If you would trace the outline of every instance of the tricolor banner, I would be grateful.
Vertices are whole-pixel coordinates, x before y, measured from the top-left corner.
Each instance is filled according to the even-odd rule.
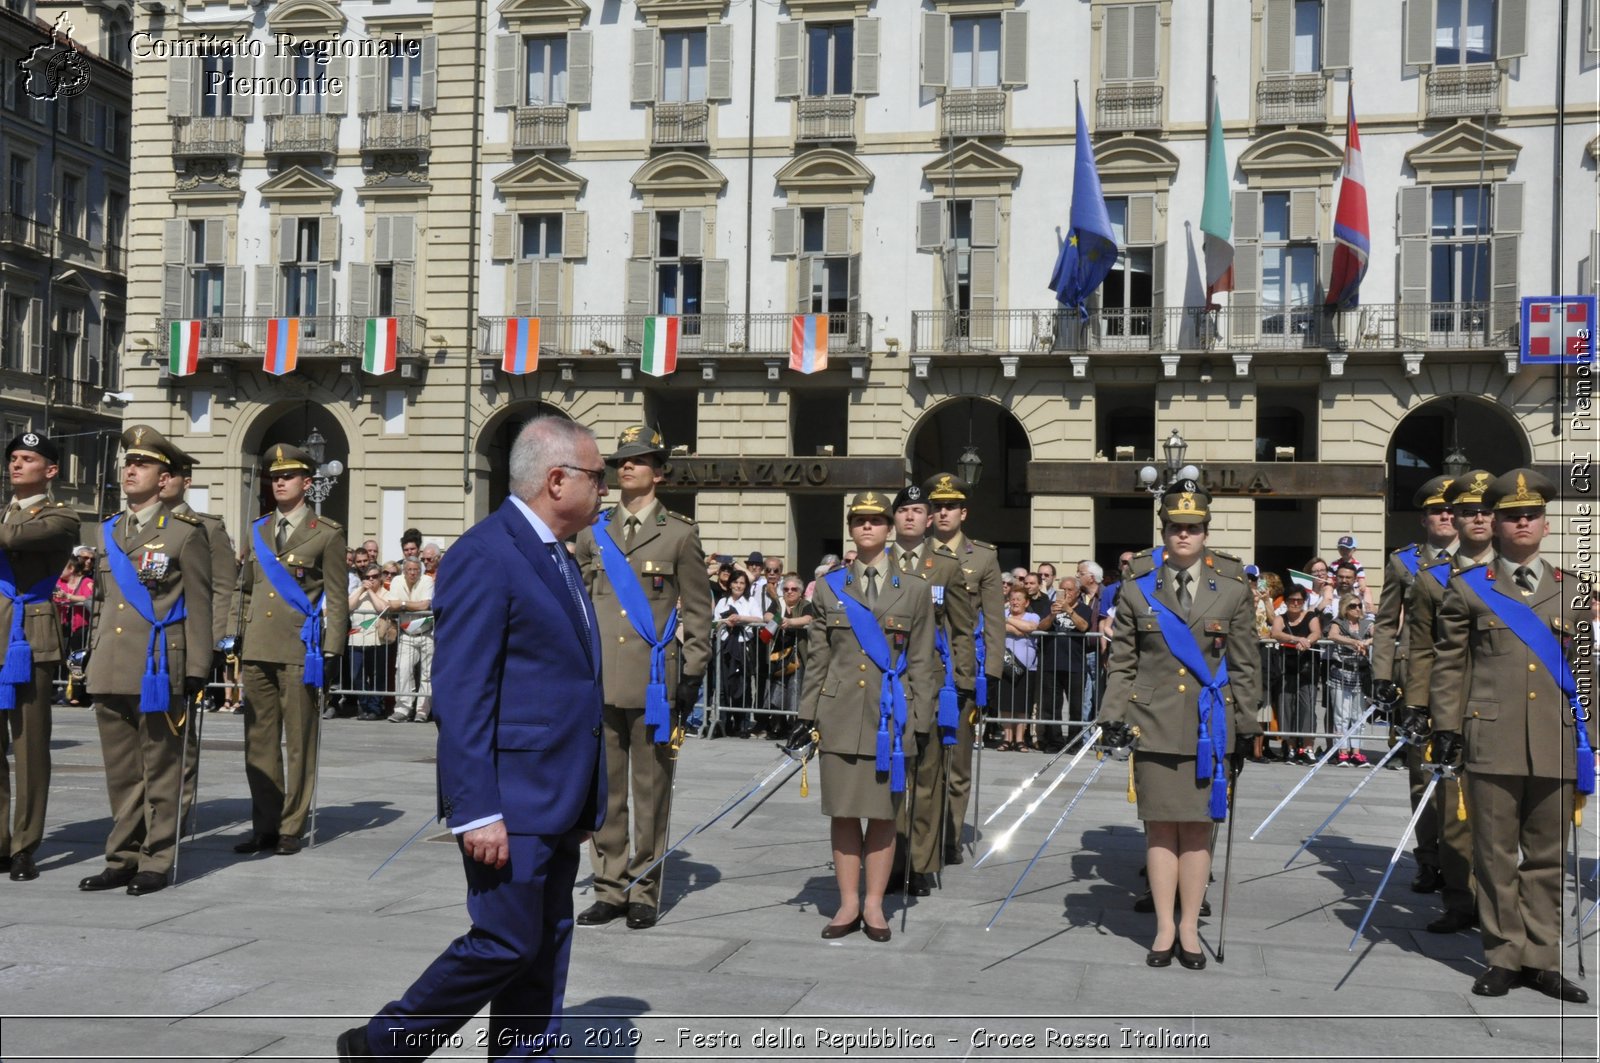
[[[1347,93],[1347,146],[1334,223],[1335,248],[1333,254],[1331,278],[1326,298],[1327,304],[1343,309],[1355,307],[1359,301],[1359,287],[1367,269],[1370,252],[1370,229],[1365,186],[1363,162],[1356,116],[1353,107],[1353,88]]]
[[[398,319],[393,317],[366,319],[362,366],[364,372],[375,375],[382,375],[394,372],[396,365]]]
[[[181,377],[197,373],[202,322],[198,320],[170,322],[169,359],[169,371],[172,376]]]
[[[641,358],[641,369],[647,375],[662,377],[674,373],[676,366],[681,318],[677,316],[654,316],[645,320]]]
[[[507,374],[520,375],[535,371],[538,367],[539,353],[540,319],[536,317],[514,317],[506,319],[506,330],[502,369]]]
[[[804,374],[810,374],[828,368],[829,318],[827,314],[802,314],[792,316],[791,343],[789,369]]]
[[[300,323],[299,318],[278,318],[268,320],[266,346],[263,362],[263,370],[270,375],[281,376],[293,371],[297,364]]]

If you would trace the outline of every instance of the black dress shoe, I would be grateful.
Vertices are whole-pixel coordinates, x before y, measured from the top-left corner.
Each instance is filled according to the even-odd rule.
[[[1207,898],[1203,896],[1198,915],[1202,917],[1210,917],[1212,913],[1212,909]]]
[[[259,852],[276,850],[280,840],[279,834],[253,834],[246,839],[233,846],[233,852],[241,854],[251,854]]]
[[[624,906],[602,901],[597,901],[578,915],[575,920],[577,925],[586,926],[597,926],[609,923],[624,915],[627,911]]]
[[[1138,913],[1145,914],[1151,914],[1155,911],[1152,892],[1147,889],[1136,899],[1133,906],[1133,910]]]
[[[1178,961],[1184,968],[1192,970],[1203,970],[1207,964],[1207,957],[1203,951],[1192,953],[1176,945]]]
[[[12,881],[30,881],[39,878],[39,872],[30,853],[23,852],[11,858],[9,876]]]
[[[1524,986],[1536,989],[1546,995],[1568,1002],[1582,1004],[1588,1002],[1589,996],[1585,990],[1564,977],[1556,970],[1539,970],[1523,967],[1521,971],[1521,981]]]
[[[302,840],[295,836],[284,835],[279,838],[274,850],[277,855],[294,855],[300,852],[304,846]]]
[[[933,876],[927,873],[915,872],[911,878],[909,892],[911,896],[925,897],[930,896]]]
[[[1521,973],[1511,969],[1491,966],[1481,973],[1474,982],[1471,990],[1474,995],[1499,997],[1507,995],[1510,988],[1518,982]]]
[[[350,1063],[371,1058],[365,1027],[357,1027],[346,1031],[339,1035],[336,1046],[340,1063]]]
[[[947,847],[944,856],[944,861],[945,865],[959,865],[963,863],[964,857],[960,846],[954,847]]]
[[[863,921],[859,915],[853,921],[843,924],[829,924],[823,928],[820,935],[822,939],[831,940],[844,937],[861,929]]]
[[[1148,952],[1146,960],[1147,966],[1157,968],[1169,967],[1177,950],[1176,941],[1163,950],[1157,950],[1153,949]]]
[[[135,873],[127,886],[126,893],[132,896],[141,896],[160,891],[166,888],[168,884],[168,879],[165,873],[142,871]]]
[[[1426,932],[1438,934],[1450,934],[1472,929],[1478,926],[1478,918],[1475,911],[1462,911],[1448,910],[1438,918],[1425,926]]]
[[[130,869],[117,869],[107,868],[95,875],[82,879],[79,884],[80,890],[94,892],[115,889],[126,886],[134,877],[136,872]]]
[[[1423,864],[1419,869],[1410,886],[1412,893],[1427,894],[1437,892],[1443,884],[1443,876],[1439,868]]]
[[[863,918],[862,923],[862,931],[869,940],[880,943],[887,942],[892,938],[892,930],[888,925],[878,928],[865,923]]]
[[[630,929],[643,929],[650,928],[656,925],[658,918],[658,911],[655,907],[641,903],[632,903],[627,907],[626,926]]]

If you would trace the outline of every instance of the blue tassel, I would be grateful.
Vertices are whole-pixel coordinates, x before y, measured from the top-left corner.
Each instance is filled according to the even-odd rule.
[[[169,673],[164,668],[159,671],[145,673],[142,682],[140,704],[140,712],[145,713],[166,712],[170,706],[172,696]]]
[[[323,684],[324,677],[323,670],[323,660],[320,652],[308,649],[305,656],[303,684],[315,688],[320,688]]]
[[[941,688],[939,695],[937,720],[939,728],[953,730],[959,726],[959,700],[956,690],[948,685]]]
[[[1224,821],[1227,815],[1227,784],[1224,772],[1215,772],[1211,787],[1209,811],[1212,819],[1219,822]]]
[[[956,728],[946,729],[940,728],[940,737],[941,745],[946,746],[952,746],[958,743],[958,733]]]
[[[880,728],[877,734],[875,756],[875,770],[880,772],[890,770],[891,741],[886,722],[880,724]]]
[[[671,742],[671,724],[665,682],[652,682],[647,685],[646,693],[644,722],[646,726],[654,729],[652,740],[657,744]]]
[[[16,709],[16,696],[15,687],[9,683],[0,683],[0,711],[9,711]]]
[[[890,781],[891,793],[903,793],[906,788],[905,757],[903,749],[896,749],[892,754],[890,770]]]
[[[0,667],[0,684],[21,684],[30,682],[32,677],[33,658],[30,645],[20,631],[14,629],[5,655],[3,667]]]

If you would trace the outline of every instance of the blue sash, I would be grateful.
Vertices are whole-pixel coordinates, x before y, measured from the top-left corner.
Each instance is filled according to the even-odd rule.
[[[891,793],[903,793],[905,789],[905,762],[902,740],[907,718],[907,706],[902,678],[907,670],[907,654],[903,650],[897,663],[893,661],[892,651],[878,621],[870,609],[845,592],[846,569],[824,576],[824,581],[831,587],[843,608],[860,648],[882,673],[880,692],[880,719],[876,745],[875,769],[879,772],[889,771]]]
[[[27,605],[47,601],[52,597],[57,577],[47,577],[31,588],[19,588],[7,553],[0,549],[0,594],[10,600],[12,608],[12,621],[0,673],[0,711],[13,710],[16,705],[15,685],[31,684],[33,669],[32,649],[26,638],[24,624],[25,609]]]
[[[984,613],[980,606],[976,614],[975,652],[976,675],[975,692],[976,705],[980,709],[986,708],[988,703],[988,684],[986,672],[986,631]]]
[[[1134,580],[1157,618],[1162,637],[1173,656],[1203,683],[1198,700],[1198,737],[1196,755],[1196,779],[1212,781],[1209,812],[1213,820],[1222,821],[1227,817],[1227,772],[1223,769],[1228,753],[1227,718],[1221,688],[1229,683],[1226,654],[1220,660],[1214,677],[1202,652],[1187,624],[1154,596],[1154,584],[1163,561],[1164,550],[1158,548],[1152,553],[1156,569]]]
[[[944,681],[938,693],[937,723],[942,745],[955,745],[958,740],[957,733],[959,726],[959,700],[953,674],[953,657],[949,641],[942,626],[936,625],[935,634],[935,647],[939,654],[944,668]]]
[[[326,596],[326,592],[313,604],[273,551],[269,550],[262,537],[261,530],[273,514],[269,513],[252,523],[255,554],[269,583],[287,605],[299,612],[305,617],[299,636],[305,649],[303,669],[303,684],[319,689],[324,682],[322,653],[323,631],[322,604]]]
[[[1421,544],[1413,544],[1395,553],[1410,576],[1414,579],[1422,568]],[[1448,565],[1430,567],[1429,571],[1443,588],[1448,582]]]
[[[150,638],[147,650],[147,668],[142,681],[139,708],[141,713],[166,712],[170,707],[172,694],[168,664],[168,648],[164,633],[166,626],[186,620],[185,598],[181,593],[166,617],[156,618],[151,593],[139,579],[131,561],[116,540],[115,528],[123,515],[119,514],[104,523],[102,539],[110,571],[125,600],[150,627]]]
[[[1585,724],[1590,717],[1578,696],[1576,681],[1559,641],[1546,624],[1528,605],[1493,590],[1486,572],[1487,564],[1460,572],[1459,577],[1469,585],[1484,604],[1522,641],[1554,678],[1559,689],[1568,699],[1574,718],[1577,761],[1576,792],[1587,795],[1595,792],[1595,771],[1593,752]]]
[[[673,608],[658,639],[653,629],[654,614],[638,577],[625,555],[611,537],[603,521],[592,526],[605,570],[615,593],[635,631],[651,647],[649,680],[646,690],[644,723],[655,730],[653,740],[657,745],[671,742],[671,720],[666,688],[666,648],[675,636],[678,622],[678,609]]]

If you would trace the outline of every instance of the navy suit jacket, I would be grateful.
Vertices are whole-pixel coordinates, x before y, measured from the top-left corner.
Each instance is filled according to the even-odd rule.
[[[439,815],[454,829],[499,813],[509,834],[558,835],[575,829],[596,830],[603,821],[607,788],[601,722],[603,692],[592,605],[583,600],[589,626],[579,614],[558,563],[521,511],[509,499],[495,513],[466,532],[440,563],[432,605],[436,616],[436,650],[432,682],[434,713],[438,726]]]

